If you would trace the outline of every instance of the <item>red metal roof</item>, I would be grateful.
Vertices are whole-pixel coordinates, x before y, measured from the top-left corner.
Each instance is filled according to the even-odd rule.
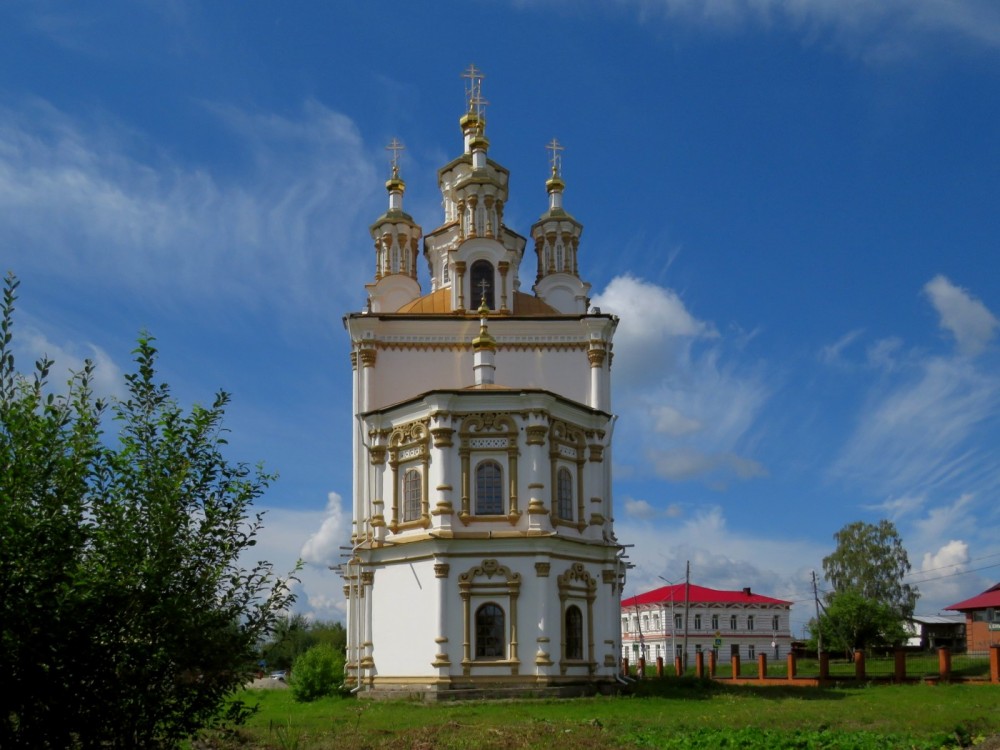
[[[947,610],[957,610],[962,611],[969,610],[982,609],[992,607],[1000,607],[1000,582],[977,596],[946,607]]]
[[[791,602],[753,593],[747,593],[749,589],[732,591],[728,590],[719,590],[691,584],[689,595],[690,604],[718,603],[759,604],[775,604],[790,605]],[[685,599],[685,584],[676,584],[661,587],[623,600],[622,607],[633,607],[639,605],[667,603],[683,603]]]

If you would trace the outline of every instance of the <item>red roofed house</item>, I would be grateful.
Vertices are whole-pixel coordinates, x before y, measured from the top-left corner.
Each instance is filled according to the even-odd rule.
[[[790,602],[752,593],[749,587],[736,591],[718,590],[691,584],[689,588],[687,612],[687,662],[692,665],[695,653],[715,651],[718,658],[727,660],[735,652],[744,660],[753,660],[760,652],[772,659],[785,657],[790,649]],[[621,606],[623,656],[635,663],[641,654],[650,662],[661,656],[668,663],[684,653],[685,616],[685,583],[661,587],[623,600]]]
[[[967,651],[971,653],[976,652],[987,652],[990,646],[1000,644],[1000,582],[977,596],[946,607],[946,609],[964,612],[966,619],[966,629]]]

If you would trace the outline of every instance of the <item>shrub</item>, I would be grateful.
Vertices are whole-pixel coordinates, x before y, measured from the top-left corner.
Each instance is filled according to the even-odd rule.
[[[294,661],[289,683],[293,696],[298,702],[309,702],[321,697],[332,695],[337,691],[342,683],[344,666],[344,656],[328,644],[320,644],[309,649]]]

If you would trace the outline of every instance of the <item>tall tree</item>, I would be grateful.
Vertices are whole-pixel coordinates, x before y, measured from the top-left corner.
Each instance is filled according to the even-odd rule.
[[[243,568],[240,557],[255,545],[263,519],[249,510],[273,478],[259,468],[227,461],[222,420],[229,396],[220,391],[210,407],[180,408],[155,374],[156,352],[150,337],[141,337],[135,352],[136,371],[126,377],[128,397],[107,408],[91,394],[92,364],[73,376],[64,396],[48,392],[49,361],[38,361],[33,377],[18,374],[12,350],[16,279],[6,277],[0,328],[0,671],[4,675],[5,695],[0,712],[0,747],[9,748],[172,747],[217,717],[227,698],[253,670],[258,646],[293,599],[287,579],[275,576],[269,562]],[[103,435],[104,416],[112,416],[117,434]]]
[[[906,550],[894,524],[888,520],[882,520],[876,525],[858,521],[846,525],[835,534],[836,550],[822,561],[826,578],[832,586],[834,596],[852,590],[868,600],[888,606],[901,620],[912,616],[919,592],[916,587],[902,581],[911,569]]]

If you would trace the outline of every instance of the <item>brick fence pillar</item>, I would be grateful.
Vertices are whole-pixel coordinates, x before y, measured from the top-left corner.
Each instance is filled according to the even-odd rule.
[[[658,678],[662,678],[664,675],[664,665],[663,658],[658,656],[656,659],[656,674]]]
[[[901,649],[896,649],[894,652],[894,681],[901,684],[906,678],[906,652]]]
[[[826,652],[819,652],[819,680],[825,680],[829,679],[829,654]]]
[[[786,657],[787,667],[787,680],[794,680],[796,676],[797,663],[794,651],[790,650]]]
[[[628,657],[622,657],[621,662],[621,666],[622,676],[627,677],[629,676],[629,661]]]
[[[682,676],[684,671],[683,666],[683,662],[681,657],[677,656],[674,661],[674,668],[676,676]]]
[[[702,679],[704,676],[704,653],[701,651],[697,651],[695,655],[695,675],[698,679]]]
[[[767,676],[767,657],[765,653],[761,653],[757,655],[758,680],[765,680]]]
[[[992,645],[990,649],[990,674],[992,683],[1000,683],[1000,645]]]
[[[732,679],[738,679],[740,676],[740,658],[738,654],[733,654],[731,657]]]
[[[941,680],[946,681],[950,680],[951,674],[951,653],[949,647],[941,647],[938,649],[939,667],[939,675]]]
[[[640,656],[638,660],[637,667],[637,676],[640,680],[645,678],[645,671],[646,661],[644,656]]]
[[[865,679],[866,675],[865,670],[865,659],[864,652],[858,649],[854,654],[855,678],[860,681]]]

